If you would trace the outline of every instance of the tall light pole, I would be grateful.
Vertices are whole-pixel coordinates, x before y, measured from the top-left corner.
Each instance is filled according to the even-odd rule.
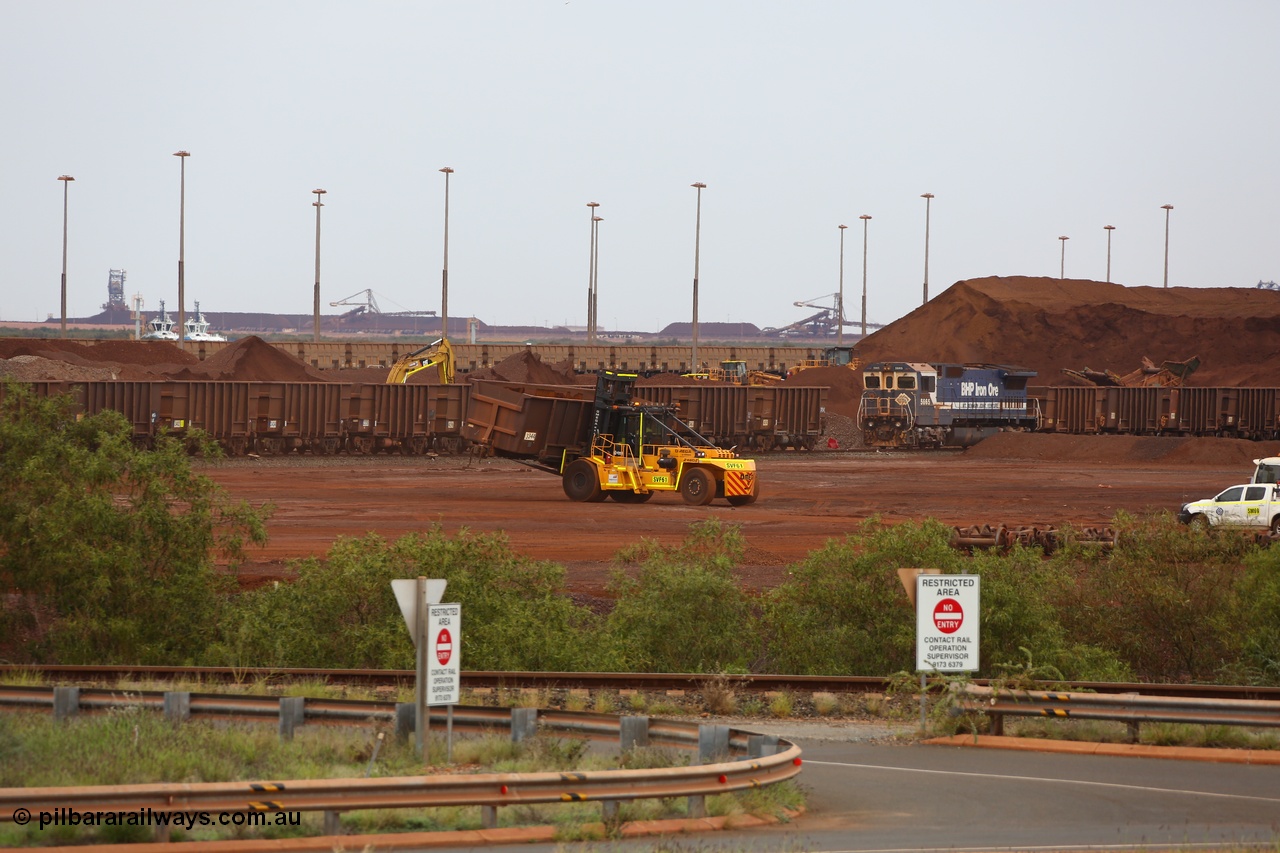
[[[1070,238],[1067,236],[1060,236],[1059,239],[1061,243],[1060,274],[1060,279],[1065,279],[1065,249],[1066,241]]]
[[[595,338],[595,269],[597,221],[595,215],[595,210],[600,204],[596,202],[589,202],[590,226],[589,274],[586,324],[588,342],[593,342]]]
[[[868,225],[872,217],[863,213],[860,217],[864,224],[863,279],[862,297],[861,306],[861,335],[864,340],[867,333],[867,241]]]
[[[698,354],[698,301],[699,273],[700,239],[700,219],[701,191],[706,188],[706,183],[696,182],[690,185],[697,190],[697,202],[695,226],[695,250],[693,284],[692,319],[692,371],[697,372],[699,367]]]
[[[1160,207],[1166,212],[1164,256],[1164,268],[1163,287],[1168,288],[1168,261],[1169,239],[1169,220],[1170,212],[1174,206],[1170,204],[1165,204]]]
[[[438,170],[445,174],[444,215],[444,246],[442,276],[442,338],[448,339],[448,260],[449,238],[449,179],[454,170],[450,167],[444,167]]]
[[[314,293],[314,315],[313,319],[314,339],[315,344],[320,342],[320,263],[321,209],[324,205],[321,198],[327,191],[319,188],[312,191],[316,196],[316,200],[312,203],[316,210],[315,266]]]
[[[1111,283],[1111,249],[1112,233],[1116,227],[1112,225],[1105,225],[1104,228],[1107,232],[1107,247],[1106,270],[1106,282]]]
[[[927,303],[929,297],[928,293],[929,289],[929,250],[930,228],[930,211],[931,201],[934,196],[932,193],[925,193],[920,196],[926,200],[926,223],[925,246],[924,280],[923,295],[923,304]]]
[[[179,150],[172,155],[180,158],[181,167],[180,176],[180,231],[178,273],[178,295],[179,309],[178,332],[178,341],[181,346],[185,339],[185,290],[184,267],[185,243],[185,160],[190,154],[185,150]]]
[[[590,313],[591,319],[591,340],[596,340],[598,336],[598,271],[599,249],[599,222],[603,221],[603,217],[593,216],[593,224],[595,228],[595,249],[592,274],[593,284]]]
[[[839,289],[837,303],[837,346],[843,346],[843,338],[844,314],[843,310],[844,294],[844,243],[846,224],[838,225],[840,237],[839,274]]]
[[[68,235],[68,191],[69,183],[75,180],[73,176],[63,175],[58,178],[64,185],[64,203],[61,280],[61,337],[65,338],[67,334],[67,257]]]

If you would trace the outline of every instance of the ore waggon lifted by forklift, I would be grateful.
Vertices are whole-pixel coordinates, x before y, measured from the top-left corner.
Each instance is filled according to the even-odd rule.
[[[754,503],[759,493],[754,460],[741,457],[734,450],[715,447],[678,418],[674,407],[633,403],[634,374],[601,371],[594,386],[531,385],[480,380],[473,382],[464,435],[471,442],[497,455],[519,459],[534,467],[559,475],[566,495],[576,502],[597,502],[609,498],[622,503],[643,503],[659,492],[677,492],[691,505],[701,506],[721,497],[734,507]]]

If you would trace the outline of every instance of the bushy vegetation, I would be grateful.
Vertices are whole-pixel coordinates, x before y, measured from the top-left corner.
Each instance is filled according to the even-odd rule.
[[[411,668],[412,646],[389,581],[424,576],[448,580],[446,600],[463,604],[462,659],[467,669],[740,672],[884,676],[914,668],[914,615],[895,570],[927,567],[982,576],[981,675],[993,677],[1027,659],[1069,681],[1142,680],[1280,684],[1280,548],[1262,548],[1232,531],[1189,529],[1168,516],[1114,519],[1119,541],[1111,548],[1069,541],[1048,558],[1037,549],[965,553],[950,546],[951,529],[934,521],[888,526],[873,518],[806,557],[778,587],[757,595],[744,590],[735,573],[747,546],[740,529],[713,519],[693,525],[678,546],[641,541],[615,554],[612,609],[603,615],[576,603],[566,590],[564,567],[521,557],[501,534],[446,533],[438,527],[389,542],[375,534],[338,541],[326,556],[296,563],[296,579],[237,594],[214,563],[236,564],[247,542],[262,541],[267,508],[230,503],[209,479],[192,472],[188,455],[199,439],[160,436],[153,451],[133,446],[129,426],[114,412],[77,419],[66,400],[38,400],[11,383],[0,403],[0,587],[8,593],[0,606],[0,646],[18,661]]]
[[[589,668],[594,661],[592,643],[597,621],[592,611],[574,605],[565,594],[563,566],[523,559],[512,551],[503,535],[461,533],[451,539],[437,527],[390,542],[373,533],[358,539],[339,539],[324,560],[308,559],[297,564],[298,580],[265,587],[237,596],[225,621],[224,639],[210,654],[231,665],[414,668],[413,646],[391,588],[391,579],[425,576],[447,580],[445,601],[463,603],[462,658],[468,669],[517,670],[577,670]]]
[[[183,664],[197,662],[216,634],[226,596],[226,576],[214,570],[215,558],[234,566],[247,542],[264,542],[266,509],[229,501],[209,478],[192,472],[188,452],[217,452],[198,437],[159,436],[153,450],[143,451],[132,444],[131,427],[116,411],[78,418],[67,398],[39,399],[17,383],[7,382],[0,403],[0,590],[14,594],[0,611],[0,645],[21,648],[22,659],[85,663]]]

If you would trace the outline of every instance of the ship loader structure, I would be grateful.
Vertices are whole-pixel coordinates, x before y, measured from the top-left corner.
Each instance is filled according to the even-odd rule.
[[[678,418],[674,407],[633,402],[635,375],[604,371],[598,374],[595,386],[537,385],[480,380],[474,382],[463,437],[496,455],[509,457],[560,476],[565,494],[573,501],[596,502],[609,498],[621,503],[643,503],[659,492],[678,492],[689,505],[701,506],[720,498],[735,506],[751,505],[759,494],[755,461],[739,456],[734,449],[717,448]]]

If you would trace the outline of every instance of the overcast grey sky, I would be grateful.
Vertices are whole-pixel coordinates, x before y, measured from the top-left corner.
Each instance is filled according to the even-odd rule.
[[[440,309],[445,166],[450,166],[449,315],[499,324],[585,324],[591,200],[600,206],[599,319],[601,328],[651,331],[691,316],[696,192],[689,184],[703,181],[699,319],[781,326],[808,315],[795,300],[826,301],[839,288],[840,224],[845,224],[846,314],[860,318],[864,213],[868,221],[868,312],[871,322],[891,322],[921,304],[925,257],[925,192],[931,192],[930,295],[968,277],[1059,274],[1063,242],[1067,278],[1106,279],[1106,225],[1113,225],[1112,280],[1129,286],[1162,284],[1166,202],[1170,215],[1169,285],[1246,287],[1280,276],[1277,150],[1280,6],[1275,0],[1060,2],[827,2],[526,0],[451,2],[1,0],[0,238],[5,276],[0,319],[38,321],[59,313],[63,196],[59,175],[69,173],[69,315],[90,316],[106,299],[109,268],[127,269],[126,293],[176,313],[180,163],[171,153],[186,148],[186,296],[207,311],[311,312],[315,253],[314,188],[326,188],[321,240],[323,306],[371,287],[384,310]]]

